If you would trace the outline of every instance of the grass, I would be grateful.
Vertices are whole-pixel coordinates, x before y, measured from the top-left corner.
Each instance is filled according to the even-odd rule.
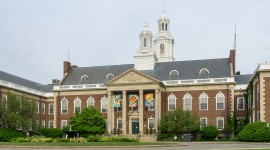
[[[0,142],[0,146],[142,146],[164,145],[173,145],[174,143],[155,142],[120,142],[94,142],[80,143],[70,142],[48,143],[42,143],[24,142]]]

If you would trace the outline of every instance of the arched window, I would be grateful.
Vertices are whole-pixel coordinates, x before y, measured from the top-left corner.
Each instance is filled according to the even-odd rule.
[[[61,113],[63,114],[67,114],[68,112],[68,100],[65,98],[64,97],[61,101]]]
[[[167,31],[167,22],[165,25],[165,31]]]
[[[107,97],[103,96],[105,97],[102,97],[101,102],[101,112],[107,112],[107,106],[108,100],[107,102]]]
[[[199,78],[209,78],[209,70],[206,68],[202,68],[199,72]]]
[[[176,110],[176,96],[174,94],[170,94],[168,97],[168,111],[172,111]]]
[[[147,40],[148,39],[144,38],[144,47],[147,47]]]
[[[171,76],[178,76],[179,74],[180,73],[176,70],[172,70],[170,73]]]
[[[225,108],[225,97],[223,93],[219,92],[216,96],[216,110],[224,110]]]
[[[74,101],[74,113],[76,114],[81,112],[81,99],[80,98],[76,98]]]
[[[165,51],[164,50],[164,44],[162,44],[164,43],[160,44],[160,55],[164,55]]]
[[[90,96],[87,100],[87,107],[89,107],[94,106],[94,102],[95,102],[93,97]]]
[[[162,31],[164,31],[164,23],[162,23]]]
[[[208,95],[206,93],[202,93],[199,98],[199,102],[200,106],[199,105],[200,110],[208,110]]]
[[[89,77],[87,75],[83,75],[81,78],[81,80],[89,80]]]
[[[114,78],[114,74],[110,73],[108,74],[107,74],[106,78],[109,79],[110,79]]]
[[[183,110],[187,111],[191,111],[192,109],[192,96],[191,95],[187,93],[187,94],[184,95],[183,100]]]

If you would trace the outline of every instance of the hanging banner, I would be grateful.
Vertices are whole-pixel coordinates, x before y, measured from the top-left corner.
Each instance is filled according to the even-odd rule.
[[[138,95],[129,95],[129,107],[137,107],[138,97]]]
[[[153,107],[154,105],[154,94],[145,94],[145,106],[148,107]]]
[[[122,99],[121,100],[121,95],[113,95],[112,98],[114,105],[114,107],[121,107],[121,103]]]

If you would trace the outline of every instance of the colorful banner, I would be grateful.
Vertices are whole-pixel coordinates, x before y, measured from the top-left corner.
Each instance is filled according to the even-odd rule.
[[[154,94],[145,94],[145,106],[148,107],[153,107],[154,105]]]
[[[129,107],[137,107],[137,103],[139,98],[138,99],[138,95],[129,95]]]
[[[121,107],[121,103],[122,99],[121,100],[121,95],[113,95],[112,98],[114,105],[114,107]]]

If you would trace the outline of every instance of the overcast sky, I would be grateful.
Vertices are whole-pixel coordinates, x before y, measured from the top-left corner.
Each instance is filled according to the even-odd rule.
[[[80,67],[109,65],[126,64],[134,64],[133,56],[135,52],[139,47],[139,35],[143,28],[146,22],[155,37],[157,30],[157,21],[162,13],[162,0],[44,0],[0,0],[0,70],[9,73],[43,84],[50,83],[53,78],[60,79],[63,77],[63,61],[68,59],[68,50],[71,63]],[[253,73],[258,64],[270,60],[270,0],[164,0],[165,12],[171,21],[170,30],[175,40],[174,53],[175,61],[220,58],[228,58],[229,54],[229,50],[233,47],[234,31],[235,23],[237,26],[237,49],[236,68],[243,74],[248,74]]]

